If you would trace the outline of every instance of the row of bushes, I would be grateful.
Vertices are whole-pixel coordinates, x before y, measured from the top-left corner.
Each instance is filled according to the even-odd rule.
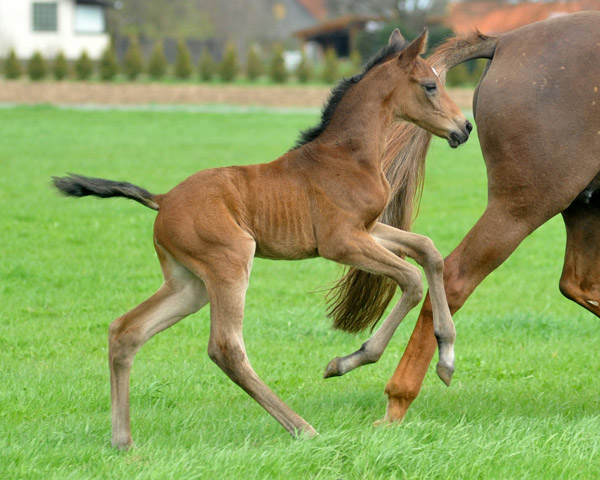
[[[18,60],[13,49],[5,61],[4,74],[7,79],[17,79],[25,73],[33,80],[41,80],[50,75],[59,80],[74,76],[77,80],[88,80],[96,73],[102,81],[111,81],[121,74],[132,81],[145,74],[154,80],[159,80],[171,73],[175,78],[185,80],[197,75],[201,81],[210,81],[217,78],[224,82],[232,82],[242,74],[252,82],[266,75],[275,83],[285,83],[292,73],[298,81],[304,83],[316,79],[330,84],[340,79],[340,63],[333,48],[326,51],[323,63],[317,70],[304,55],[294,72],[288,72],[285,65],[283,48],[279,46],[275,47],[268,61],[264,61],[255,48],[249,48],[246,55],[247,61],[243,72],[235,46],[228,44],[221,60],[217,63],[206,48],[202,51],[198,64],[194,65],[185,43],[180,41],[177,48],[177,54],[173,65],[169,65],[163,51],[161,41],[156,44],[148,60],[144,61],[139,42],[133,37],[121,63],[117,59],[113,46],[107,48],[97,62],[92,61],[87,53],[83,52],[79,58],[71,66],[62,52],[49,62],[38,52],[34,53],[25,66]],[[356,51],[351,58],[351,66],[342,73],[347,75],[359,70],[361,61],[360,57]]]

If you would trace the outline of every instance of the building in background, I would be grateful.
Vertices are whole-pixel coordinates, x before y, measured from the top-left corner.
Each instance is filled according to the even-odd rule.
[[[516,4],[508,4],[500,5],[495,1],[483,1],[477,2],[464,2],[451,4],[447,22],[448,26],[457,34],[462,34],[470,32],[477,28],[483,33],[492,35],[506,32],[534,22],[572,13],[590,10],[600,10],[600,0],[576,0],[545,2],[527,2]]]
[[[45,58],[52,58],[61,50],[69,60],[79,57],[84,50],[94,59],[98,58],[110,42],[110,37],[106,30],[106,9],[112,6],[112,2],[97,0],[0,0],[0,57],[5,58],[11,49],[15,50],[17,57],[24,59],[30,58],[35,51],[40,51]]]

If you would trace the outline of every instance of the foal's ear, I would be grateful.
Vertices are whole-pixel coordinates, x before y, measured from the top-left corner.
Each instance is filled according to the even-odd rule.
[[[406,65],[412,64],[416,57],[422,54],[426,51],[427,45],[428,34],[428,30],[429,29],[425,28],[421,35],[410,43],[401,53],[399,59],[401,64]]]
[[[398,28],[395,28],[393,32],[391,34],[388,41],[388,46],[395,46],[400,47],[405,44],[405,40],[400,31]]]

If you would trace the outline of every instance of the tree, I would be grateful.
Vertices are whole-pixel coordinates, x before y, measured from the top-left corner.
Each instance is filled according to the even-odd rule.
[[[129,80],[134,80],[143,72],[143,60],[140,45],[137,36],[131,34],[130,38],[130,42],[124,58],[123,71]]]
[[[16,79],[20,77],[22,73],[22,69],[21,64],[17,57],[14,49],[11,49],[5,63],[4,74],[7,79]]]
[[[296,76],[299,82],[304,83],[308,82],[313,76],[313,72],[312,67],[303,50],[301,60],[297,67],[296,72]]]
[[[213,58],[207,48],[203,48],[201,55],[199,66],[199,72],[200,76],[203,81],[210,81],[213,77],[215,73],[216,69],[216,64]]]
[[[270,68],[270,76],[273,81],[277,83],[283,83],[287,81],[288,73],[285,64],[283,47],[280,45],[276,45],[271,59]]]
[[[76,74],[77,79],[82,80],[86,80],[90,78],[93,72],[94,68],[93,62],[86,51],[84,50],[76,61],[74,67]]]
[[[192,72],[192,66],[190,53],[184,40],[179,40],[177,46],[177,55],[176,55],[174,71],[176,77],[180,79],[185,79],[189,78]]]
[[[117,75],[118,71],[118,64],[115,52],[112,43],[104,50],[101,57],[99,61],[99,68],[100,78],[105,81],[109,81],[113,79]]]
[[[152,79],[158,80],[165,76],[167,69],[168,64],[164,53],[162,41],[157,41],[154,46],[151,56],[149,60],[148,69],[148,73]]]
[[[247,52],[247,60],[246,73],[247,77],[250,81],[254,81],[260,77],[263,73],[263,66],[262,61],[255,47],[250,47]]]
[[[47,68],[46,63],[42,55],[39,51],[35,51],[32,56],[28,64],[28,74],[31,80],[37,81],[43,79],[46,75]]]
[[[327,83],[332,83],[336,82],[339,78],[339,62],[335,50],[330,46],[325,53],[325,61],[323,70],[321,76],[321,80]]]
[[[239,70],[239,66],[237,54],[235,46],[232,42],[229,42],[226,47],[224,55],[220,64],[219,65],[219,74],[222,81],[227,82],[231,82],[235,79],[238,74]]]
[[[64,53],[65,52],[60,51],[57,55],[54,60],[52,68],[52,72],[55,79],[60,81],[64,79],[69,76],[70,70],[68,62]]]

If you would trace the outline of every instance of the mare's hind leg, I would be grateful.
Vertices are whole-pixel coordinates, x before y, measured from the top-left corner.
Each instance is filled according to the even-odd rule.
[[[135,353],[154,335],[171,326],[186,316],[197,311],[208,302],[208,297],[203,282],[175,260],[157,244],[157,250],[164,276],[164,283],[154,295],[130,311],[112,322],[109,329],[109,363],[111,383],[112,445],[122,449],[128,448],[133,444],[130,425],[129,387],[130,371]]]
[[[326,248],[320,245],[319,250],[321,256],[335,261],[373,273],[386,276],[394,280],[401,289],[403,293],[401,298],[374,336],[366,342],[358,351],[344,357],[336,357],[327,366],[324,374],[325,378],[342,375],[360,366],[376,362],[380,357],[396,329],[407,313],[419,303],[423,294],[423,288],[421,276],[419,270],[376,242],[374,238],[366,232],[360,232],[349,239],[343,240],[337,239]]]
[[[259,377],[252,368],[246,353],[242,332],[245,297],[255,249],[255,241],[247,237],[234,239],[230,237],[231,245],[211,251],[210,259],[203,259],[202,265],[198,262],[196,266],[205,281],[209,295],[211,310],[211,324],[208,351],[209,357],[238,385],[244,390],[266,410],[294,437],[301,433],[311,436],[318,434],[314,428],[287,406]],[[186,259],[192,265],[197,262],[192,259]]]
[[[371,233],[377,242],[393,253],[400,256],[407,255],[417,261],[424,269],[429,286],[433,310],[433,320],[435,336],[439,346],[440,360],[437,366],[437,374],[449,386],[454,369],[454,352],[455,330],[445,294],[443,280],[443,258],[429,238],[424,236],[400,230],[390,226],[378,223]],[[385,320],[375,334],[361,346],[360,350],[342,359],[342,363],[350,364],[355,363],[356,367],[379,359],[387,346],[403,317],[397,312],[392,312]],[[332,366],[327,376],[340,375],[348,371],[335,371]],[[354,358],[353,362],[345,361],[350,358]],[[340,363],[339,359],[331,363]]]
[[[600,317],[600,200],[593,196],[589,199],[579,198],[562,213],[567,232],[567,243],[563,270],[560,282],[560,290],[568,298],[581,305],[596,315]]]

